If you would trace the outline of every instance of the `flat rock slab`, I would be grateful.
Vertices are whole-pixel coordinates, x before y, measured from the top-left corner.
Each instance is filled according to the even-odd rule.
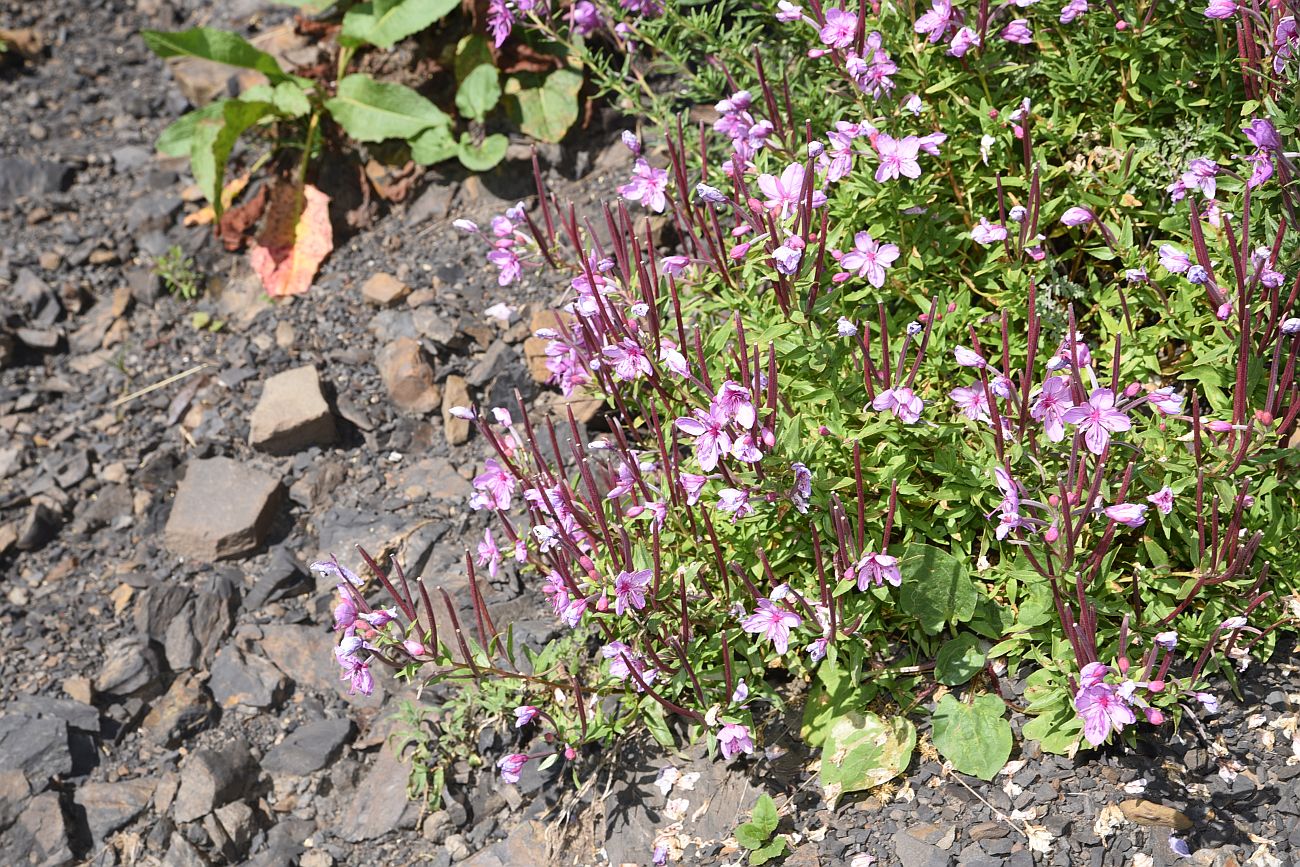
[[[43,785],[53,776],[65,776],[71,773],[73,764],[69,743],[68,725],[64,720],[52,717],[37,718],[15,715],[0,717],[0,769],[21,771],[31,780]]]
[[[280,373],[268,379],[250,420],[250,445],[256,449],[278,455],[292,454],[313,445],[323,445],[333,442],[337,435],[334,417],[323,395],[319,374],[314,366],[304,366]]]
[[[268,752],[261,764],[264,769],[273,774],[284,774],[296,776],[306,776],[327,766],[337,759],[343,747],[355,735],[355,728],[350,719],[325,719],[305,724],[296,729]]]
[[[388,307],[395,304],[407,296],[410,292],[409,287],[395,277],[387,273],[379,272],[368,278],[362,286],[362,295],[367,302],[378,307]]]
[[[156,787],[156,780],[142,778],[115,782],[88,782],[77,788],[75,794],[75,802],[85,811],[87,824],[95,843],[100,844],[112,833],[124,827],[136,818],[148,804]]]
[[[385,747],[358,787],[339,833],[343,839],[353,843],[378,838],[394,830],[414,828],[419,814],[418,804],[407,800],[406,793],[408,770],[405,764]]]
[[[281,498],[282,491],[279,479],[258,469],[240,464],[230,458],[219,457],[188,462],[184,479],[180,483],[164,533],[164,542],[167,548],[178,555],[196,560],[211,561],[242,556],[256,551],[264,540]]]
[[[173,817],[176,822],[191,822],[203,817],[215,809],[239,798],[252,787],[258,774],[258,766],[245,741],[238,740],[221,749],[201,749],[191,754],[181,768],[181,781],[173,806]]]

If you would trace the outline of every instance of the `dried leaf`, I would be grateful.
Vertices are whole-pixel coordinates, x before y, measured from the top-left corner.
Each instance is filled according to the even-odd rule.
[[[282,182],[273,191],[265,225],[261,236],[253,243],[249,253],[250,264],[261,280],[268,294],[274,297],[303,294],[308,290],[321,263],[334,246],[328,208],[329,197],[313,186],[307,185],[300,190]]]
[[[224,211],[216,232],[227,252],[235,252],[243,248],[249,238],[251,231],[260,219],[265,209],[268,199],[269,187],[263,184],[250,199],[234,207]]]
[[[1134,823],[1148,826],[1167,827],[1182,831],[1193,827],[1193,822],[1188,816],[1171,807],[1146,800],[1131,799],[1120,802],[1119,807],[1125,818]]]
[[[246,173],[233,179],[224,185],[221,196],[222,205],[223,209],[229,208],[235,199],[247,186],[250,180],[250,175]],[[184,217],[184,226],[201,226],[210,224],[216,219],[214,206],[210,204]]]

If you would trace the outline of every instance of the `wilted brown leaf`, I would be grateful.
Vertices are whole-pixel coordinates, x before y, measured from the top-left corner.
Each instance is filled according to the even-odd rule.
[[[300,189],[286,182],[279,182],[272,192],[262,233],[249,250],[250,264],[261,280],[268,294],[274,297],[303,294],[308,290],[321,263],[333,248],[332,228],[329,219],[329,197],[313,186],[306,185]]]
[[[224,211],[216,232],[227,252],[235,252],[243,248],[249,239],[250,234],[265,210],[268,199],[268,186],[263,184],[250,199]]]
[[[229,208],[235,199],[247,186],[250,180],[250,175],[246,173],[233,179],[224,185],[221,196],[223,210]],[[184,226],[198,226],[207,225],[213,222],[215,218],[215,211],[213,206],[210,204],[197,211],[186,216],[183,222]]]

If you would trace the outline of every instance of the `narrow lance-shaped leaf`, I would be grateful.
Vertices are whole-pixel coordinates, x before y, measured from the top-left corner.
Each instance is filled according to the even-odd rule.
[[[273,112],[273,105],[263,102],[246,102],[239,100],[227,100],[223,105],[220,115],[201,119],[196,126],[191,141],[191,170],[197,184],[209,202],[213,203],[218,218],[222,210],[219,195],[223,185],[225,165],[237,139],[249,128]]]
[[[371,44],[383,48],[390,48],[398,42],[425,29],[460,5],[459,0],[375,0],[371,3],[360,4],[349,10],[344,16],[341,37],[344,42]]]
[[[274,82],[290,78],[271,55],[257,48],[237,34],[211,28],[197,27],[189,30],[172,33],[150,30],[142,31],[142,36],[149,48],[159,57],[192,56],[232,66],[253,69],[264,74]]]

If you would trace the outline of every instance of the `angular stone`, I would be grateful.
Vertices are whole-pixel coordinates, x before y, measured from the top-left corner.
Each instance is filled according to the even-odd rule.
[[[370,696],[350,695],[348,683],[340,679],[340,668],[334,658],[335,636],[332,632],[311,626],[283,624],[264,628],[264,636],[259,646],[262,653],[281,671],[301,688],[308,688],[327,693],[334,693],[346,699],[351,706],[374,707],[382,704],[385,691],[380,678],[376,677],[374,693]]]
[[[271,749],[261,763],[263,768],[273,774],[284,774],[296,776],[305,776],[326,767],[337,759],[344,745],[353,737],[355,730],[353,723],[346,719],[325,719],[303,725],[293,731],[282,742]]]
[[[233,643],[225,646],[218,652],[212,667],[209,685],[216,700],[222,708],[244,707],[254,709],[265,709],[275,707],[283,700],[288,685],[286,679],[272,663],[259,656],[246,654]]]
[[[162,692],[159,677],[161,666],[157,653],[145,638],[130,638],[110,643],[104,662],[94,681],[94,688],[98,693],[119,698]]]
[[[250,444],[253,448],[275,454],[291,454],[311,446],[332,443],[337,436],[334,417],[323,395],[319,374],[314,366],[304,366],[272,376],[266,382],[260,399],[252,414],[250,425]]]
[[[244,801],[234,801],[217,809],[214,814],[229,842],[235,859],[242,858],[247,851],[253,835],[256,830],[253,810]]]
[[[0,769],[21,771],[30,780],[41,786],[53,776],[65,776],[71,773],[73,766],[67,723],[63,720],[53,717],[36,718],[14,713],[0,716]]]
[[[339,834],[343,839],[353,843],[374,839],[395,830],[414,828],[419,814],[418,806],[406,798],[407,767],[386,747],[381,750],[376,761],[357,788],[350,808],[346,812]]]
[[[166,694],[155,702],[143,721],[144,727],[153,741],[168,747],[174,747],[207,725],[213,716],[214,704],[212,699],[194,676],[188,673],[184,673],[175,678]]]
[[[203,749],[193,752],[181,767],[181,781],[173,806],[173,819],[181,823],[194,821],[245,794],[256,780],[258,768],[246,741],[239,739],[221,749]]]
[[[1119,808],[1127,820],[1141,825],[1172,828],[1183,832],[1193,827],[1193,821],[1183,813],[1172,807],[1143,799],[1130,799],[1120,802]]]
[[[23,695],[14,699],[5,706],[6,714],[33,717],[33,718],[50,717],[63,720],[70,728],[89,733],[99,733],[100,729],[99,713],[90,703],[88,696],[85,701],[42,696]]]
[[[480,388],[487,384],[518,360],[518,353],[504,341],[496,340],[470,370],[466,377],[468,384],[476,388]]]
[[[68,827],[57,792],[45,792],[32,799],[11,827],[0,838],[0,851],[6,864],[40,867],[60,867],[72,864],[75,859],[69,847]]]
[[[239,604],[239,594],[230,575],[214,575],[204,589],[172,620],[166,631],[164,648],[168,666],[174,671],[205,667],[212,658],[218,644],[231,630]]]
[[[188,462],[184,479],[180,483],[164,532],[164,542],[169,550],[184,557],[205,561],[237,557],[253,552],[262,544],[280,501],[282,490],[277,478],[254,468],[242,465],[229,458],[218,457]]]
[[[393,341],[382,348],[378,354],[377,365],[386,388],[392,400],[401,410],[416,414],[424,414],[437,410],[442,401],[441,390],[434,381],[434,369],[427,360],[417,340],[404,337]]]
[[[0,830],[7,828],[18,818],[24,808],[31,793],[31,788],[24,773],[20,770],[14,769],[0,770]]]
[[[948,867],[952,862],[951,855],[937,846],[923,841],[905,831],[897,831],[892,837],[896,855],[902,867]]]
[[[466,380],[462,377],[450,374],[445,381],[442,405],[442,414],[445,438],[449,445],[461,445],[469,439],[471,427],[471,421],[453,415],[450,410],[455,407],[471,407],[471,401]]]
[[[139,815],[148,804],[156,787],[156,780],[141,778],[116,782],[88,782],[77,788],[74,800],[85,812],[86,821],[94,841],[98,845],[102,844],[106,837],[127,825]]]
[[[389,307],[394,305],[410,294],[410,288],[394,276],[381,272],[373,275],[364,282],[361,289],[363,297],[368,303],[380,307]]]

